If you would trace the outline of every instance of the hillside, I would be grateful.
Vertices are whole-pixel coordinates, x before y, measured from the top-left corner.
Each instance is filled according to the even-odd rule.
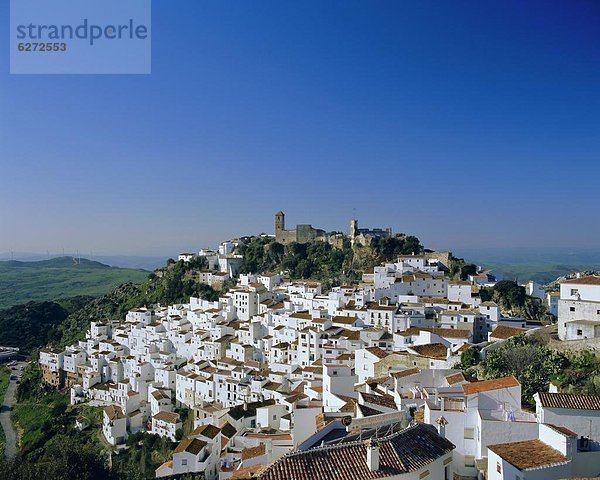
[[[110,267],[101,263],[84,259],[77,263],[70,257],[58,257],[48,260],[31,262],[11,261],[0,262],[0,309],[33,301],[43,301],[82,295],[99,296],[109,292],[116,286],[123,283],[132,282],[136,283],[141,282],[147,278],[148,272],[143,270]]]
[[[31,353],[35,349],[43,346],[57,334],[56,328],[71,314],[90,302],[92,297],[81,296],[58,302],[29,302],[25,304],[17,305],[0,311],[0,345],[19,348],[25,354]]]

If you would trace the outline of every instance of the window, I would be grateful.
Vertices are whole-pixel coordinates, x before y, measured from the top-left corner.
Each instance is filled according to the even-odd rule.
[[[183,458],[185,459],[182,459],[181,464],[182,466],[186,466],[187,464],[187,459]]]
[[[577,329],[577,334],[578,336],[582,336],[583,334],[582,329]]]
[[[474,439],[474,428],[465,428],[464,431],[464,439]]]
[[[475,467],[475,457],[473,456],[465,456],[464,459],[464,466],[467,467]]]
[[[497,473],[502,473],[502,470],[501,465],[498,461],[496,467]]]
[[[571,307],[570,308],[570,312],[575,312],[575,307],[573,306]]]
[[[577,295],[578,293],[578,289],[571,289],[570,295],[573,296]]]

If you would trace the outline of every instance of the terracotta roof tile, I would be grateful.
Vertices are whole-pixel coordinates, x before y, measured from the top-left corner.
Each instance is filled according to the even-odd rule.
[[[194,455],[198,455],[207,444],[206,442],[196,439],[189,439],[189,438],[181,441],[175,449],[173,453],[180,453],[185,451]]]
[[[538,439],[534,440],[508,443],[503,444],[489,445],[488,448],[509,463],[521,471],[526,470],[532,470],[552,466],[564,464],[570,461],[569,459],[543,441]]]
[[[331,446],[319,447],[304,451],[288,454],[267,467],[257,478],[267,480],[312,480],[316,478],[315,472],[319,472],[318,478],[333,480],[346,480],[352,478],[370,479],[391,477],[417,471],[450,452],[455,448],[453,444],[438,434],[433,426],[420,424],[396,433],[376,440],[379,447],[379,457],[380,465],[377,471],[370,471],[366,462],[367,454],[367,441],[362,441],[343,443]]]
[[[540,392],[539,397],[542,407],[549,408],[577,409],[586,410],[600,410],[600,395],[573,394]]]
[[[388,356],[388,353],[378,347],[369,347],[365,349],[374,355],[379,358],[384,358]]]
[[[190,435],[193,436],[201,435],[207,438],[213,439],[220,433],[221,429],[211,424],[206,424],[198,427],[192,431]]]
[[[516,335],[522,334],[529,329],[501,325],[496,327],[492,333],[491,333],[490,337],[502,339],[507,339]]]
[[[420,331],[429,332],[435,334],[442,337],[455,338],[459,338],[468,339],[471,334],[470,330],[462,329],[443,328],[425,327],[411,327],[404,331],[399,334],[403,336],[418,335]]]
[[[455,374],[445,377],[448,384],[449,385],[454,385],[454,384],[462,382],[467,381],[463,373],[461,372],[460,372]]]
[[[393,397],[390,395],[376,395],[363,392],[359,392],[361,396],[365,402],[381,406],[392,409],[397,409],[397,407]]]
[[[578,278],[573,279],[565,280],[560,283],[564,284],[568,284],[591,285],[600,285],[600,276],[588,276],[584,277]]]
[[[266,449],[264,443],[262,443],[255,447],[251,447],[243,449],[241,453],[242,461],[257,457],[265,454]]]
[[[412,346],[408,348],[421,356],[429,358],[442,359],[447,358],[448,348],[442,344],[438,343],[434,343],[431,344]]]
[[[469,383],[462,385],[463,391],[465,395],[468,395],[481,392],[513,387],[521,385],[516,378],[512,376],[496,379],[488,380]]]
[[[397,372],[391,373],[391,376],[395,378],[402,378],[416,374],[420,373],[420,369],[418,368],[409,368],[411,369],[407,369]]]
[[[176,424],[179,420],[180,418],[179,414],[171,412],[160,410],[157,414],[153,416],[153,420],[154,419],[158,421],[162,421],[168,423],[172,423]]]

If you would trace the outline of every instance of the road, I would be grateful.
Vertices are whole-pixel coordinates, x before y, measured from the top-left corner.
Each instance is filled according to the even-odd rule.
[[[16,433],[11,418],[11,413],[13,405],[15,401],[17,385],[17,380],[11,379],[4,398],[3,404],[0,410],[0,423],[3,429],[6,443],[5,448],[5,456],[7,459],[11,459],[15,457],[17,453],[17,442]],[[11,371],[11,376],[21,377],[25,362],[19,362]]]

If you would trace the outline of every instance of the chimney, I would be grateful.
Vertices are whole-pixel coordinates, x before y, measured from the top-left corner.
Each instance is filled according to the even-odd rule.
[[[367,464],[370,471],[379,471],[379,447],[375,441],[372,438],[367,441]]]
[[[446,420],[444,416],[440,416],[436,421],[438,433],[441,437],[445,438],[445,428],[448,423],[447,418]]]

